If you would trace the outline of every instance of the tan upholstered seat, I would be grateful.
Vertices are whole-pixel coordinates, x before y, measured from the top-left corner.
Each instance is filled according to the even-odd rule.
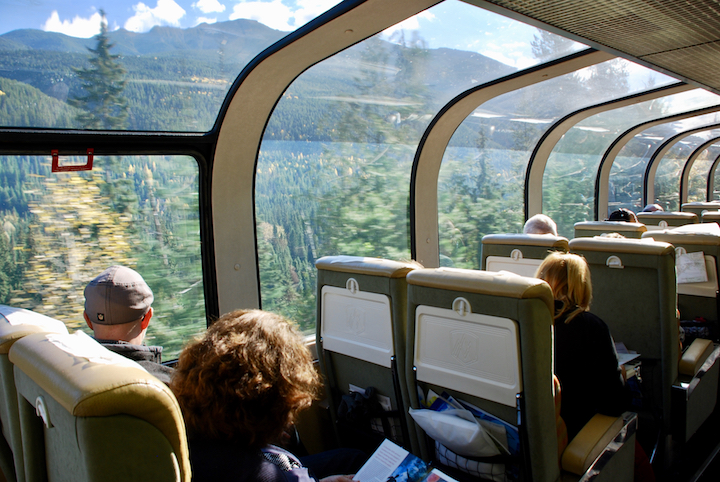
[[[682,204],[681,209],[682,212],[688,212],[695,213],[700,220],[704,211],[718,211],[720,208],[720,202],[690,202]]]
[[[587,221],[574,224],[575,232],[575,238],[584,237],[591,237],[598,236],[609,233],[617,233],[622,235],[627,238],[639,239],[643,233],[647,231],[647,227],[641,223],[635,223],[616,221]]]
[[[578,238],[570,241],[570,251],[585,256],[591,269],[593,289],[593,299],[591,310],[607,323],[615,340],[640,353],[642,361],[644,408],[654,416],[663,444],[668,443],[670,435],[682,442],[687,441],[712,412],[717,397],[718,379],[718,368],[713,359],[696,380],[689,384],[682,383],[678,377],[679,349],[678,322],[676,315],[676,298],[675,249],[671,244],[646,237],[641,240],[593,238]],[[644,424],[640,429],[652,429],[651,424]],[[689,229],[691,224],[676,229]],[[660,453],[666,447],[661,444]]]
[[[0,442],[0,467],[8,481],[16,480],[20,482],[25,480],[22,445],[17,398],[13,369],[8,357],[9,350],[16,341],[30,334],[37,333],[67,333],[67,329],[63,323],[47,316],[27,310],[0,305],[0,419],[2,423],[3,438]]]
[[[25,469],[28,482],[44,480],[100,481],[133,481],[140,480],[189,482],[191,477],[184,423],[177,401],[166,385],[158,380],[133,361],[111,352],[83,333],[79,332],[72,335],[35,334],[25,337],[14,344],[9,355],[15,372],[25,459]]]
[[[704,223],[720,223],[720,211],[703,211],[701,217],[701,222]]]
[[[677,287],[678,295],[678,306],[682,319],[690,320],[700,317],[714,321],[718,320],[717,294],[718,290],[718,258],[720,254],[720,228],[717,224],[712,223],[708,224],[701,224],[687,225],[672,229],[649,232],[644,234],[643,238],[649,238],[672,244],[676,249],[677,256],[693,253],[703,253],[707,280],[687,283],[680,279]]]
[[[637,213],[638,221],[646,225],[648,230],[665,229],[689,224],[699,223],[699,217],[695,213],[689,212],[676,212],[656,211],[654,212],[643,212]]]
[[[331,400],[331,417],[336,428],[336,435],[343,444],[359,442],[372,450],[372,445],[386,437],[414,452],[418,449],[412,445],[415,438],[409,432],[407,416],[408,396],[403,372],[405,352],[406,275],[417,265],[383,259],[347,256],[332,256],[319,259],[316,263],[318,271],[318,308],[317,339],[318,355]],[[381,397],[386,397],[392,409],[397,411],[382,428],[377,423],[375,429],[386,433],[351,432],[352,428],[338,420],[337,412],[342,396],[348,394],[351,386],[363,389],[373,386]]]
[[[550,234],[493,234],[482,237],[482,245],[481,268],[488,271],[506,271],[525,276],[533,276],[543,259],[552,251],[559,251],[566,252],[568,248],[568,239]]]
[[[505,273],[445,268],[416,270],[408,273],[408,361],[406,369],[412,408],[419,409],[418,386],[426,395],[430,389],[439,394],[445,391],[457,399],[468,402],[517,428],[521,442],[520,455],[514,462],[520,467],[522,480],[557,481],[561,474],[558,462],[558,445],[553,394],[552,361],[552,330],[554,302],[550,287],[542,280]],[[635,414],[628,414],[620,425],[625,434],[620,434],[616,457],[601,458],[607,463],[598,480],[632,480],[636,418]],[[433,440],[427,440],[421,428],[417,427],[423,456],[437,461]],[[576,449],[576,453],[585,453],[584,464],[593,449]],[[563,473],[563,480],[578,480],[576,475]],[[600,470],[593,459],[588,470]],[[607,456],[611,451],[599,450]]]

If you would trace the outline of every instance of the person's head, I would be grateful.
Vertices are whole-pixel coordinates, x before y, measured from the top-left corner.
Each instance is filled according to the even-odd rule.
[[[542,214],[536,214],[528,219],[525,224],[523,230],[523,234],[551,234],[557,236],[557,228],[556,224],[549,216]]]
[[[210,326],[202,338],[190,343],[182,350],[170,386],[176,397],[182,410],[189,433],[193,436],[210,439],[237,440],[250,447],[262,447],[279,438],[282,433],[294,420],[297,413],[308,406],[317,398],[322,383],[313,365],[312,358],[300,334],[288,321],[279,315],[259,310],[237,310],[224,315]]]
[[[556,313],[556,318],[564,313],[568,313],[565,321],[568,322],[578,314],[589,310],[592,297],[592,287],[589,266],[583,257],[569,253],[553,252],[546,257],[536,272],[536,277],[546,281],[552,289],[554,298],[562,303],[562,308]]]
[[[647,212],[664,211],[664,209],[658,204],[649,204],[647,205],[646,205],[642,212]]]
[[[141,344],[152,316],[151,304],[154,298],[151,290],[140,274],[129,268],[122,266],[112,266],[88,283],[84,291],[85,299],[84,317],[88,325],[93,331],[97,339],[126,341],[130,343]]]
[[[619,208],[619,209],[611,213],[608,219],[609,221],[613,221],[630,222],[637,223],[638,220],[634,212],[628,209],[624,208]]]

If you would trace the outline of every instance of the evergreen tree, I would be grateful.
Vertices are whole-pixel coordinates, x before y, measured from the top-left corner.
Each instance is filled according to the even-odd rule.
[[[110,49],[114,46],[109,42],[105,12],[101,9],[101,31],[96,37],[97,43],[94,49],[88,48],[92,55],[88,58],[91,68],[73,69],[81,82],[86,95],[70,99],[69,104],[82,110],[76,117],[77,122],[86,129],[121,129],[126,127],[128,115],[128,102],[123,93],[126,83],[125,77],[126,71],[118,61],[119,55],[111,54]]]

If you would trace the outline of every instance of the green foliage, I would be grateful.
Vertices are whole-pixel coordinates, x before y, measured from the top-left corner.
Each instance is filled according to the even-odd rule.
[[[81,82],[86,95],[69,100],[69,104],[82,110],[77,116],[77,123],[87,129],[120,129],[125,127],[128,115],[128,101],[123,95],[126,83],[125,78],[126,70],[118,63],[119,55],[109,54],[112,46],[109,41],[105,13],[101,10],[102,21],[100,34],[95,37],[97,41],[96,47],[88,49],[92,54],[88,60],[91,68],[73,69]]]

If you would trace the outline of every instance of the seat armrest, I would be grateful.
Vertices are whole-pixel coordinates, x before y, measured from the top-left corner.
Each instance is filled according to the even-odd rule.
[[[704,363],[714,350],[713,342],[709,340],[697,338],[693,342],[685,351],[682,356],[679,366],[679,373],[686,376],[693,377],[696,375]]]
[[[582,476],[586,473],[603,454],[607,453],[606,461],[615,453],[636,430],[637,422],[637,414],[630,412],[626,412],[620,418],[597,414],[589,421],[573,439],[563,453],[561,465],[563,470]],[[594,468],[599,470],[599,466]]]

